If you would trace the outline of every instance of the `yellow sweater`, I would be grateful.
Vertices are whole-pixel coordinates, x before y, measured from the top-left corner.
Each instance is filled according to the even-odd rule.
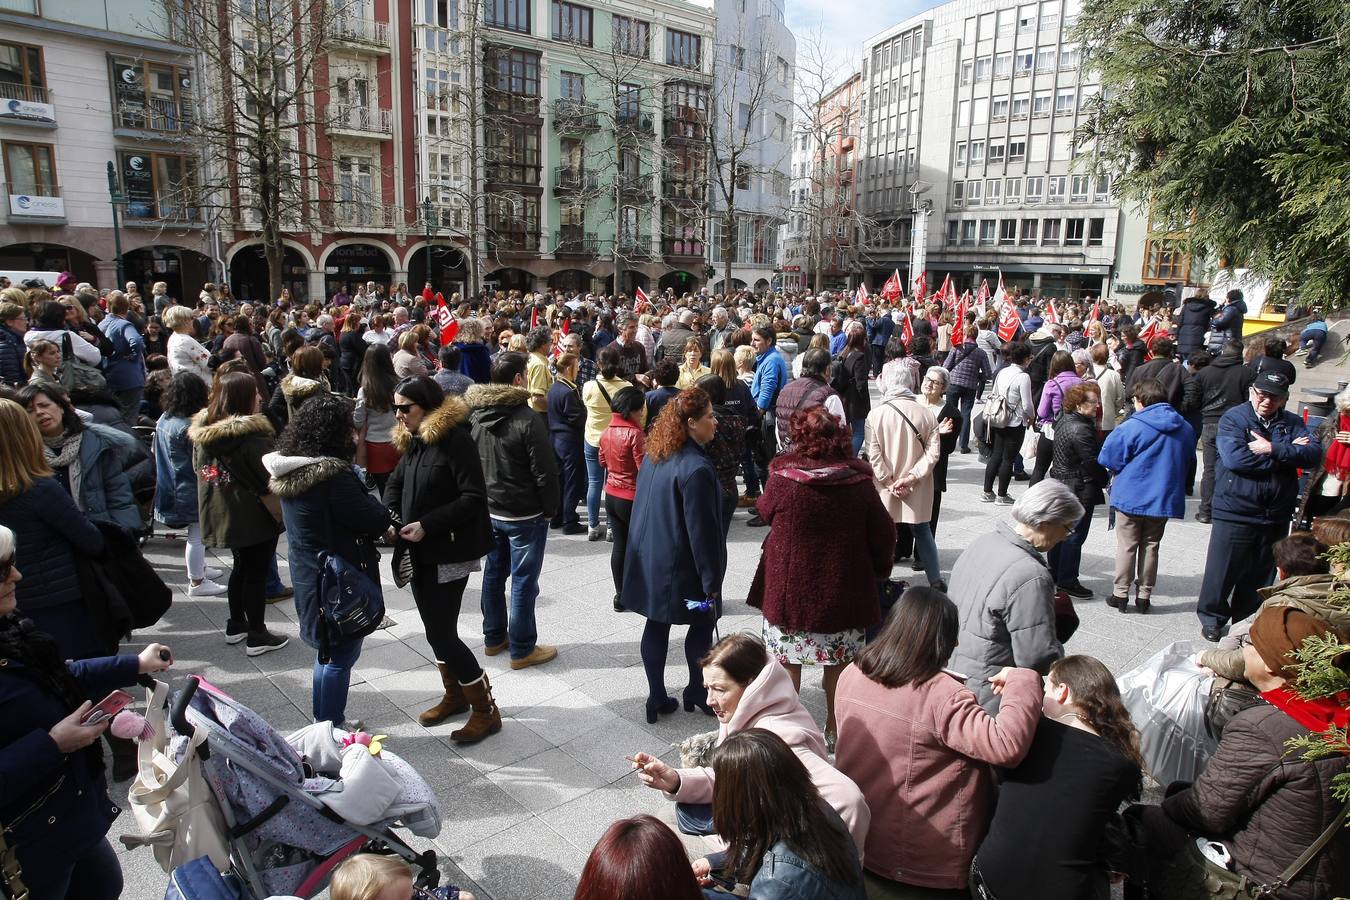
[[[602,385],[612,400],[622,389],[633,386],[623,378],[606,379],[598,377],[583,386],[582,399],[587,414],[584,433],[585,442],[593,447],[598,447],[602,433],[612,419],[612,410],[609,403],[599,389]],[[639,425],[645,427],[646,419],[646,412],[645,408],[640,411],[638,418]]]

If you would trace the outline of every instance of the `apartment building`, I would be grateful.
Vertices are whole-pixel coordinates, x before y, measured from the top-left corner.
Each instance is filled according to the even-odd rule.
[[[1021,4],[991,0],[956,0],[905,20],[865,42],[863,83],[865,127],[859,191],[860,209],[869,222],[863,253],[866,282],[878,286],[896,268],[907,274],[915,205],[929,201],[926,267],[931,285],[950,272],[957,287],[972,287],[1001,271],[1007,285],[1050,296],[1102,295],[1174,280],[1173,262],[1138,244],[1137,211],[1123,207],[1112,194],[1110,177],[1091,177],[1086,168],[1092,148],[1075,145],[1074,135],[1089,100],[1101,89],[1094,73],[1081,66],[1081,50],[1071,37],[1079,12],[1079,0],[1047,0]]]
[[[125,279],[138,281],[146,291],[153,281],[166,281],[173,296],[195,296],[202,282],[219,277],[218,255],[191,190],[197,161],[189,136],[198,82],[191,57],[172,37],[160,3],[149,0],[128,0],[118,3],[52,3],[41,0],[0,1],[0,153],[4,165],[5,203],[0,228],[0,270],[72,272],[77,279],[110,289],[119,283],[116,236],[120,238]],[[113,190],[118,194],[119,232],[113,231]]]
[[[749,288],[757,292],[770,289],[779,263],[779,232],[786,219],[790,198],[794,73],[797,41],[785,24],[784,0],[715,0],[717,54],[714,75],[714,138],[724,158],[734,154],[738,172],[726,174],[734,179],[735,236],[732,242],[732,289]],[[716,271],[711,285],[716,292],[725,290],[722,231],[728,204],[726,194],[715,183],[712,190],[709,247],[709,262]]]

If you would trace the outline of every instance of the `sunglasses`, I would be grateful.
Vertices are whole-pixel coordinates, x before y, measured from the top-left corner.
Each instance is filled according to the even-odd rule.
[[[0,583],[7,582],[13,573],[15,560],[14,556],[12,555],[0,562]]]
[[[393,409],[398,413],[406,414],[410,413],[417,404],[413,403],[401,404],[393,403]]]

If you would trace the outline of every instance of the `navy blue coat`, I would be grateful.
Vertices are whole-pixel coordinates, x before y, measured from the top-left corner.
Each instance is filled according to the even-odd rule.
[[[0,661],[0,708],[6,713],[0,719],[0,819],[13,828],[7,840],[15,848],[23,872],[31,874],[69,866],[103,839],[120,810],[109,798],[100,759],[101,741],[88,750],[62,755],[48,732],[57,722],[73,712],[63,700],[41,688],[21,662],[5,658]],[[87,698],[96,703],[113,690],[133,684],[139,668],[136,656],[113,656],[67,663]],[[60,781],[59,786],[16,825],[14,820]]]
[[[621,601],[624,607],[659,623],[688,624],[704,613],[690,612],[685,602],[720,594],[726,567],[726,549],[721,522],[722,494],[715,467],[695,441],[689,440],[672,456],[656,463],[649,455],[639,471],[634,506],[630,522]]]
[[[895,321],[889,314],[874,317],[865,317],[864,322],[867,340],[870,345],[885,346],[889,341],[895,329]]]
[[[22,362],[26,349],[22,336],[8,327],[0,325],[0,382],[15,386],[23,386],[28,380],[23,370]]]
[[[554,442],[575,443],[579,449],[586,417],[586,411],[583,405],[579,389],[557,377],[547,393],[547,412],[550,436]]]
[[[1279,412],[1269,428],[1262,425],[1251,403],[1246,402],[1230,409],[1219,419],[1217,440],[1218,458],[1212,509],[1214,518],[1246,524],[1287,524],[1298,500],[1298,468],[1316,469],[1322,462],[1324,451],[1315,433],[1308,429],[1299,416],[1284,410]],[[1272,454],[1258,456],[1250,451],[1248,445],[1252,438],[1250,432],[1256,432],[1272,442]],[[1301,437],[1309,437],[1309,443],[1301,446],[1292,442]]]
[[[1224,305],[1212,322],[1210,352],[1216,352],[1215,342],[1221,347],[1223,341],[1232,340],[1241,340],[1243,336],[1243,330],[1247,308],[1244,300],[1240,300]]]
[[[474,383],[485,384],[490,382],[490,372],[492,359],[490,351],[486,344],[480,341],[455,344],[461,352],[459,372],[473,379]]]
[[[104,552],[103,536],[53,477],[37,478],[29,490],[0,505],[0,524],[13,529],[17,541],[15,561],[23,576],[16,586],[16,604],[26,615],[37,609],[79,602],[81,597],[75,566],[75,551],[87,556],[98,556]]]
[[[379,583],[379,555],[372,541],[384,533],[392,521],[389,511],[370,493],[356,475],[350,463],[335,458],[290,457],[271,452],[262,458],[270,476],[269,487],[281,500],[288,545],[288,558],[302,641],[318,649],[320,552],[329,552],[362,569],[370,577]]]

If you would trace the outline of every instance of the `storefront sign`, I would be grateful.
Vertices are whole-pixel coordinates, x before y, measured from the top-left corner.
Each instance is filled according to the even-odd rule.
[[[0,118],[24,119],[51,122],[55,122],[54,105],[15,99],[0,101]]]
[[[1128,294],[1143,294],[1150,288],[1146,285],[1137,283],[1122,283],[1118,282],[1112,285],[1112,289],[1113,293]]]
[[[57,197],[36,196],[23,194],[17,195],[9,195],[11,216],[47,218],[64,218],[65,214],[63,198]]]

